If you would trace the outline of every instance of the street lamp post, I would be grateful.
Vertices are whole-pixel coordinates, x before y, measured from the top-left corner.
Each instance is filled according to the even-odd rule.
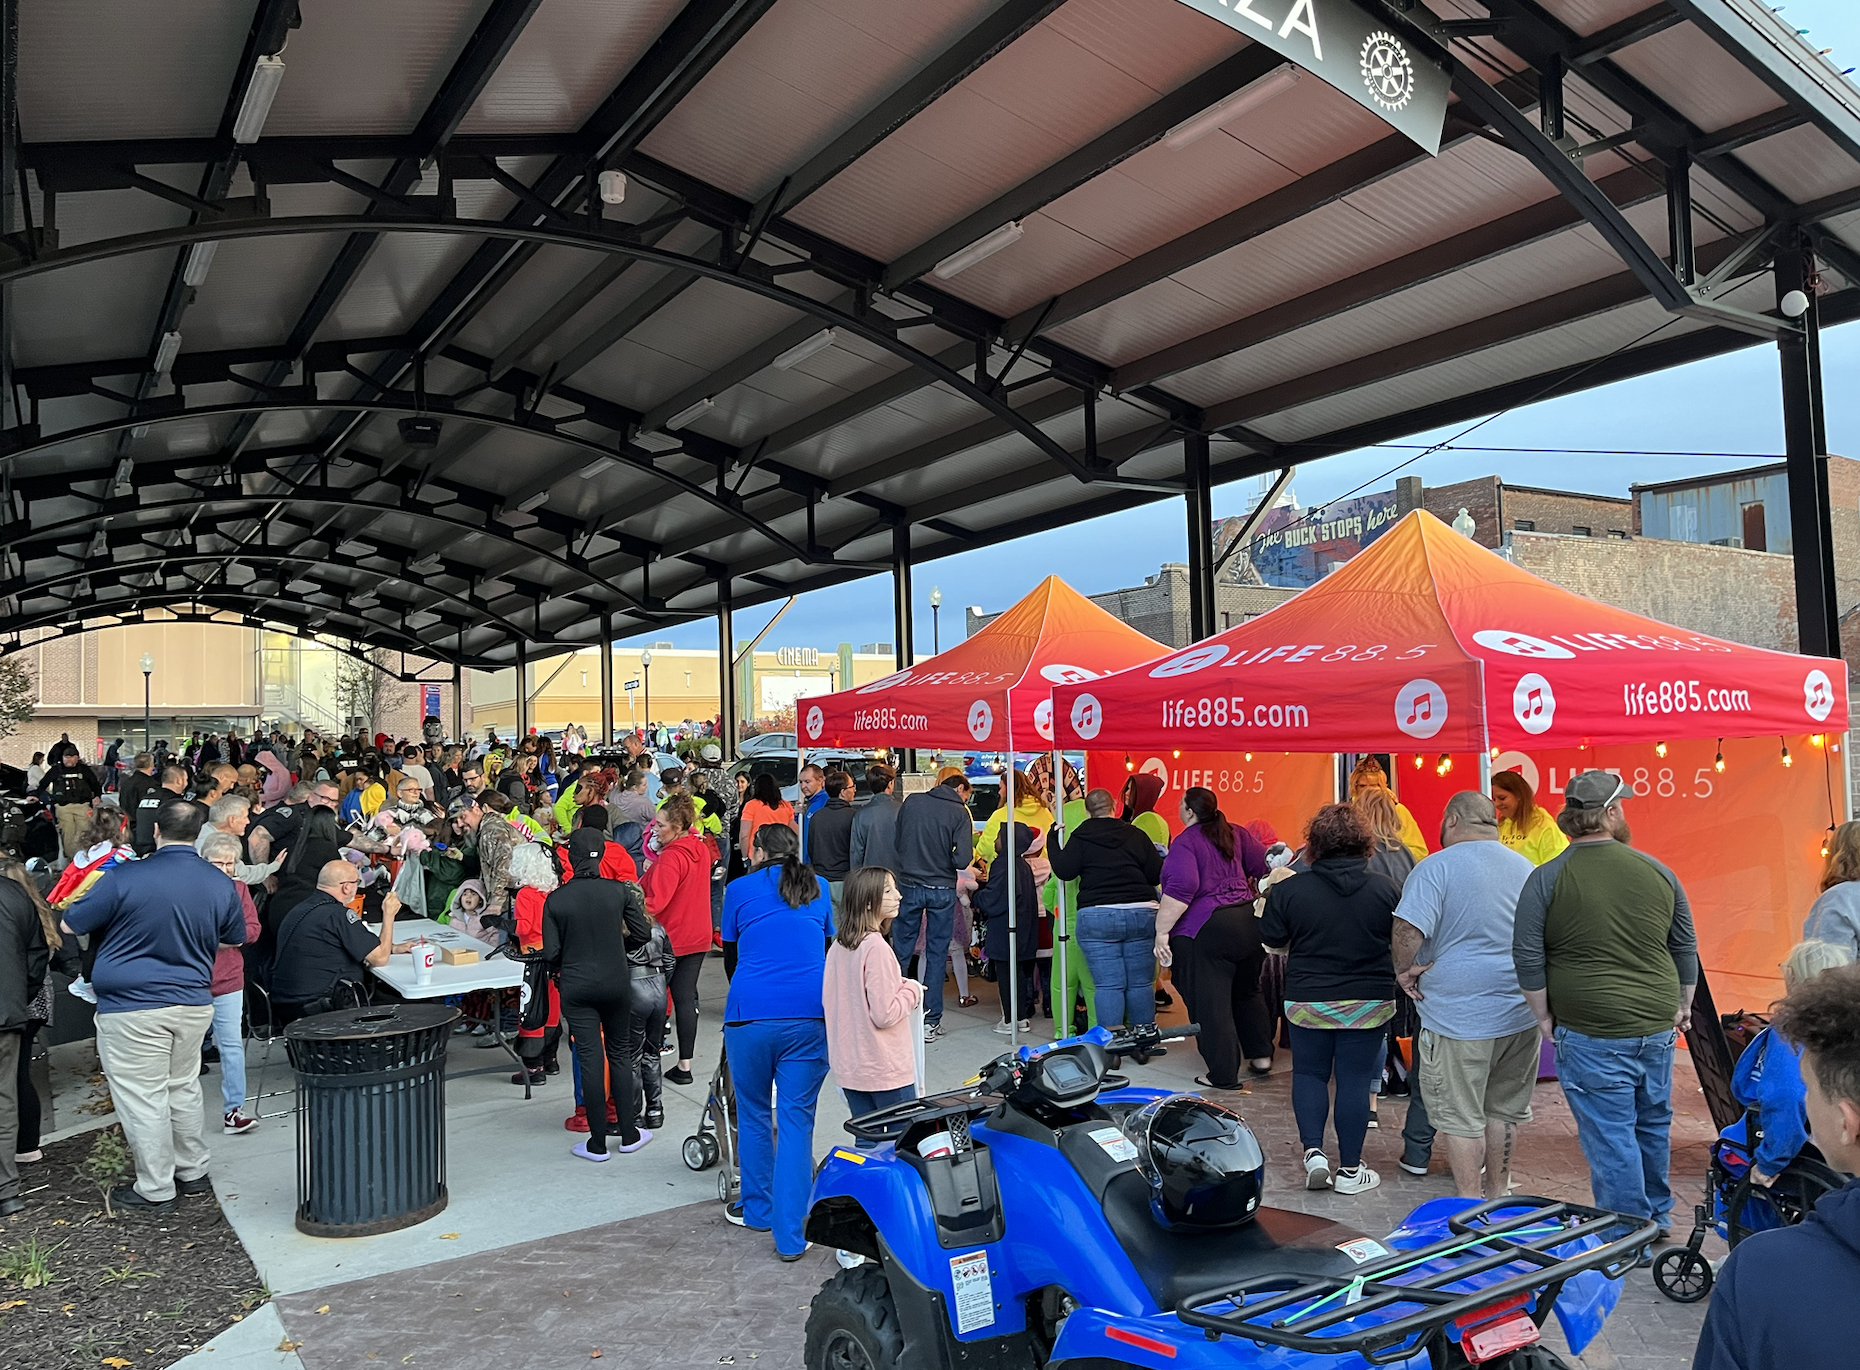
[[[652,728],[650,702],[650,675],[651,653],[649,649],[642,651],[640,658],[644,683],[643,689],[644,697],[644,711],[645,725],[647,732],[651,735]],[[656,741],[650,744],[656,748]]]
[[[145,706],[144,710],[145,752],[152,751],[151,724],[150,719],[151,681],[154,659],[150,653],[144,652],[141,657],[139,664],[145,680]]]
[[[933,654],[940,654],[940,630],[939,613],[942,596],[939,587],[933,586],[929,596],[929,602],[933,616]]]

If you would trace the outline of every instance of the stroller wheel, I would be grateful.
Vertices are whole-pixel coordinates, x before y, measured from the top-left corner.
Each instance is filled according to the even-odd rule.
[[[728,1170],[719,1173],[718,1182],[718,1196],[720,1201],[726,1204],[734,1202],[741,1196],[739,1186]]]
[[[1658,1257],[1653,1266],[1653,1279],[1659,1291],[1674,1302],[1695,1303],[1705,1298],[1712,1288],[1714,1277],[1710,1264],[1701,1254],[1686,1247],[1669,1249]]]
[[[681,1151],[682,1158],[687,1168],[693,1171],[702,1171],[716,1164],[719,1155],[716,1140],[707,1134],[695,1134],[684,1139]]]

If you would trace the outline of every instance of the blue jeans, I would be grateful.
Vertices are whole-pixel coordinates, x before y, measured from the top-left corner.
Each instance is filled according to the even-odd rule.
[[[744,1216],[748,1226],[772,1229],[777,1252],[793,1255],[805,1251],[804,1227],[813,1165],[813,1137],[817,1097],[828,1071],[826,1032],[823,1019],[770,1019],[725,1026],[725,1041],[737,1098],[739,1155]]]
[[[924,1004],[926,1026],[940,1022],[943,1011],[944,968],[947,964],[954,923],[956,892],[954,887],[936,887],[902,884],[900,888],[900,909],[892,927],[891,943],[901,965],[906,965],[915,951],[920,922],[927,924],[924,955],[920,975],[926,989]]]
[[[242,1032],[243,992],[241,988],[226,994],[213,996],[211,1034],[218,1052],[224,1112],[230,1113],[241,1109],[246,1101],[245,1057]]]
[[[1670,1100],[1675,1033],[1669,1030],[1649,1036],[1614,1039],[1593,1038],[1558,1025],[1553,1034],[1559,1078],[1577,1125],[1581,1148],[1590,1167],[1593,1201],[1597,1207],[1668,1225],[1673,1200],[1668,1183],[1672,1111]]]
[[[894,1089],[878,1091],[861,1091],[849,1089],[842,1090],[849,1108],[850,1116],[854,1118],[900,1103],[913,1100],[917,1097],[914,1084],[908,1084]]]
[[[1093,981],[1097,1015],[1100,1025],[1133,1027],[1155,1023],[1154,977],[1155,973],[1154,946],[1157,910],[1150,907],[1087,906],[1078,910],[1075,941],[1086,957]]]

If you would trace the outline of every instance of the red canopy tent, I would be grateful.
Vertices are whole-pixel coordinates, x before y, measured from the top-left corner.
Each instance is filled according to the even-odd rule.
[[[1155,658],[1168,648],[1118,620],[1056,577],[1048,577],[1026,596],[964,642],[914,666],[853,689],[799,701],[798,734],[806,747],[943,747],[1011,752],[1017,736],[1023,749],[1044,750],[1053,742],[1050,692],[1055,685],[1090,680]]]
[[[1582,597],[1530,574],[1420,510],[1402,519],[1361,555],[1275,610],[1188,648],[1099,681],[1057,684],[1053,692],[1057,743],[1062,747],[1318,751],[1432,750],[1488,754],[1488,748],[1572,746],[1665,739],[1845,731],[1849,688],[1844,662],[1758,649],[1668,625]]]
[[[1011,771],[1016,736],[1031,750],[1047,750],[1053,742],[1051,689],[1057,684],[1086,681],[1156,657],[1167,648],[1120,621],[1051,575],[1025,597],[968,639],[928,660],[858,688],[797,702],[797,732],[803,747],[950,747],[1007,752]],[[1019,1022],[1018,977],[1009,971],[1002,980],[1011,1025]],[[1011,942],[1020,915],[1010,880],[1008,914]],[[1002,802],[1011,815],[1014,802],[1011,777],[1003,776]],[[1065,983],[1066,945],[1063,938],[1058,946],[1060,980]],[[1017,1027],[1010,1038],[1018,1045]]]

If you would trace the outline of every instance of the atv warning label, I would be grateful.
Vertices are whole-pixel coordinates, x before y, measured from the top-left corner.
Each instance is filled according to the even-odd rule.
[[[995,1311],[988,1265],[989,1257],[985,1251],[978,1251],[949,1258],[958,1334],[964,1334],[995,1323]]]
[[[1088,1137],[1099,1146],[1113,1162],[1126,1162],[1135,1160],[1138,1154],[1136,1146],[1118,1129],[1111,1126],[1089,1130]]]
[[[1390,1255],[1390,1250],[1378,1241],[1370,1238],[1361,1238],[1336,1245],[1337,1249],[1349,1256],[1354,1263],[1359,1264]]]

